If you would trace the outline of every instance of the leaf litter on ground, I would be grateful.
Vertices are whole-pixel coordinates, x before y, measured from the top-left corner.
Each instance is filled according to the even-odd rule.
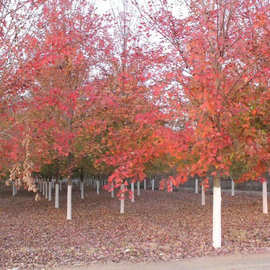
[[[24,269],[50,269],[56,266],[63,265],[116,262],[137,262],[166,261],[210,255],[222,255],[234,253],[248,253],[261,252],[270,248],[270,217],[262,213],[261,197],[242,193],[232,198],[228,193],[223,193],[222,210],[222,223],[223,241],[221,249],[214,250],[211,244],[212,222],[212,195],[207,193],[207,202],[205,207],[200,205],[200,195],[187,190],[170,193],[158,191],[147,191],[141,192],[141,196],[136,198],[135,204],[126,199],[124,216],[119,213],[119,200],[111,198],[109,193],[103,192],[98,196],[94,191],[87,190],[84,201],[80,199],[79,191],[73,191],[72,221],[66,221],[66,197],[64,192],[61,192],[60,209],[54,209],[54,203],[43,199],[35,203],[32,195],[20,191],[14,199],[8,194],[2,192],[0,198],[0,265],[5,269],[15,268]]]

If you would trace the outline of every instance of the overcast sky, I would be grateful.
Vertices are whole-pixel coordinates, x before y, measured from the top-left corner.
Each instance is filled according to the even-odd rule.
[[[93,0],[95,1],[95,5],[100,13],[103,13],[113,8],[120,10],[122,10],[123,6],[123,0]],[[187,14],[187,9],[185,8],[184,1],[178,0],[168,0],[168,3],[173,5],[172,11],[175,16],[180,16],[180,14],[184,15],[185,17]],[[137,0],[138,3],[145,4],[146,1],[144,0]],[[152,1],[155,2],[158,4],[160,0],[156,0]],[[129,3],[131,1],[127,0],[125,0]]]

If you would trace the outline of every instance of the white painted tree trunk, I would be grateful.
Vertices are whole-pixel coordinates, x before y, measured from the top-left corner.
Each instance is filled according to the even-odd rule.
[[[84,181],[81,181],[80,184],[81,198],[82,199],[84,199]]]
[[[134,204],[135,200],[135,196],[134,192],[135,192],[134,186],[134,182],[132,182],[131,185],[131,189],[132,195],[131,202],[133,202]]]
[[[151,184],[152,182],[152,191],[154,191],[155,187],[155,179],[152,179]]]
[[[195,182],[195,193],[198,194],[198,179],[196,177]]]
[[[96,191],[99,196],[100,193],[100,182],[98,181],[96,181]]]
[[[68,183],[67,190],[67,220],[71,220],[72,218],[72,183]]]
[[[262,184],[263,189],[262,193],[263,199],[263,212],[264,214],[268,214],[268,208],[267,193],[267,181],[264,181]]]
[[[205,188],[203,184],[202,183],[201,190],[201,203],[203,207],[205,204]]]
[[[45,192],[46,186],[45,188],[46,182],[44,180],[42,183],[43,188],[42,189],[42,195],[45,196]]]
[[[111,194],[111,198],[114,198],[114,184],[112,182],[111,187],[112,187]]]
[[[140,196],[140,181],[137,181],[137,196]]]
[[[48,191],[48,200],[51,201],[52,199],[52,183],[53,182],[49,181],[48,186],[49,190]]]
[[[235,196],[235,184],[233,179],[231,179],[231,196]]]
[[[45,198],[48,199],[48,183],[46,180],[45,185]]]
[[[124,214],[124,205],[125,199],[124,201],[124,196],[125,195],[121,194],[120,205],[120,214]],[[124,188],[124,184],[121,185],[121,189],[123,192]]]
[[[17,191],[16,187],[14,183],[12,183],[12,196],[16,196],[17,192]]]
[[[147,188],[147,184],[146,186],[147,182],[146,184],[146,179],[144,179],[144,189],[146,192]]]
[[[58,181],[55,185],[55,208],[59,208],[59,184]]]
[[[60,181],[59,187],[59,191],[62,191],[62,181]]]
[[[221,187],[220,178],[218,177],[214,177],[213,196],[213,235],[212,233],[213,247],[216,248],[220,248],[221,246]]]
[[[42,186],[43,188],[42,184],[42,181],[39,180],[39,191],[42,192]]]

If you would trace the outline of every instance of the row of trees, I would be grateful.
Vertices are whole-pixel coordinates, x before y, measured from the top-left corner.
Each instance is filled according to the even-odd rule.
[[[105,174],[110,174],[115,171],[115,176],[123,174],[127,177],[139,176],[143,180],[143,166],[154,155],[159,156],[158,150],[152,148],[152,142],[159,140],[159,127],[164,126],[161,122],[164,117],[158,106],[151,101],[151,88],[144,85],[156,59],[150,59],[148,54],[153,52],[144,52],[144,48],[137,46],[139,39],[128,27],[127,16],[119,23],[111,16],[107,15],[106,19],[95,13],[94,7],[81,1],[47,1],[43,3],[24,3],[25,6],[30,5],[36,10],[34,21],[28,32],[24,32],[19,44],[14,44],[12,55],[16,59],[11,64],[8,53],[3,66],[4,73],[2,79],[3,93],[2,97],[3,107],[3,141],[2,145],[3,171],[10,169],[12,179],[19,178],[32,189],[32,172],[46,171],[48,164],[52,164],[51,168],[59,176],[70,176],[74,169],[83,168]],[[119,38],[119,43],[114,44],[113,38],[109,31],[121,27],[123,22],[124,31]],[[17,10],[12,10],[13,14],[23,16],[20,4]],[[117,24],[114,28],[109,28],[108,23]],[[12,70],[8,69],[12,65]],[[4,19],[9,20],[8,16]]]
[[[19,181],[31,190],[36,190],[33,178],[35,172],[39,174],[50,168],[56,178],[63,176],[70,178],[75,169],[109,176],[108,181],[118,188],[126,179],[141,180],[161,166],[164,174],[175,176],[166,180],[168,185],[178,185],[186,181],[189,176],[200,176],[207,182],[210,175],[214,176],[214,224],[220,224],[213,229],[214,247],[221,246],[220,228],[221,218],[220,211],[221,205],[220,178],[230,176],[241,181],[259,178],[268,171],[270,159],[269,115],[270,97],[269,85],[270,71],[270,1],[244,0],[200,0],[183,3],[179,1],[153,0],[143,4],[136,1],[123,1],[122,12],[109,12],[101,15],[96,12],[94,5],[81,0],[73,0],[13,1],[10,5],[4,1],[0,5],[0,44],[1,48],[0,99],[1,129],[0,133],[1,169],[3,176],[9,174],[11,181]],[[181,14],[181,10],[185,9],[185,14]]]

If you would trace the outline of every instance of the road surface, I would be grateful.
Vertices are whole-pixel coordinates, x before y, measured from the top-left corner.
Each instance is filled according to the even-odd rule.
[[[187,259],[180,261],[169,262],[151,263],[140,263],[136,264],[126,263],[112,264],[114,263],[104,264],[94,264],[86,266],[77,266],[59,267],[54,270],[270,270],[270,252],[268,253],[249,255],[231,255],[227,256],[205,257],[199,258]]]

